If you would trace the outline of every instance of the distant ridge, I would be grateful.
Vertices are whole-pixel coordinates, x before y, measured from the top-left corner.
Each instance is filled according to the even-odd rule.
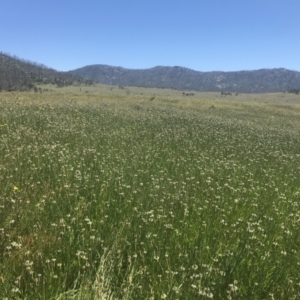
[[[69,71],[70,74],[80,76],[86,79],[110,85],[135,86],[165,88],[171,88],[181,90],[210,91],[222,92],[220,91],[251,93],[278,92],[300,88],[300,72],[290,70],[282,68],[270,69],[263,69],[251,71],[221,72],[222,71],[205,72],[201,72],[179,66],[171,67],[158,66],[150,69],[128,69],[121,67],[116,67],[100,64],[96,64]]]

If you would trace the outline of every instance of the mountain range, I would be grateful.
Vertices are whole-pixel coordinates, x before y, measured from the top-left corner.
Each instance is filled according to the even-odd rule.
[[[222,71],[205,72],[201,72],[179,66],[171,67],[158,66],[150,69],[128,69],[121,67],[116,67],[105,65],[90,65],[68,72],[74,75],[81,76],[82,78],[110,85],[133,86],[167,88],[171,88],[179,90],[210,91],[223,92],[221,91],[250,93],[279,92],[294,89],[299,89],[300,85],[300,72],[290,70],[282,68],[272,69],[263,69],[251,71],[221,72]]]
[[[178,66],[171,67],[163,66],[158,66],[147,69],[130,69],[99,64],[87,66],[66,72],[59,72],[53,69],[40,64],[24,60],[17,57],[6,54],[0,52],[0,90],[7,91],[19,90],[24,91],[33,89],[37,91],[37,84],[46,83],[54,84],[59,87],[68,85],[89,84],[96,82],[104,84],[119,86],[127,86],[168,88],[185,91],[204,91],[250,93],[281,92],[282,91],[295,91],[299,93],[300,87],[300,72],[282,68],[270,69],[264,69],[249,71],[224,72],[220,71],[202,72]]]

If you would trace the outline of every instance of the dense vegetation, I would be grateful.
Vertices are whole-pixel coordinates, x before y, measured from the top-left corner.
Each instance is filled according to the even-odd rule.
[[[2,93],[0,97],[0,174],[0,295],[6,299],[276,299],[300,299],[300,275],[299,271],[300,251],[299,203],[300,197],[300,111],[298,107],[264,104],[241,104],[237,102],[198,100],[192,103],[185,100],[157,97],[152,101],[139,97],[62,94]]]
[[[185,68],[179,67],[155,67],[150,69],[140,70],[127,69],[119,67],[115,67],[104,65],[92,65],[70,71],[70,73],[95,81],[105,84],[127,86],[155,87],[162,88],[171,88],[179,90],[209,91],[224,92],[256,93],[275,92],[280,92],[300,88],[300,72],[293,71],[285,69],[264,69],[252,71],[222,72],[200,72]]]
[[[297,94],[299,94],[300,92],[300,90],[298,89],[292,89],[288,90],[288,93]]]
[[[64,86],[74,84],[86,83],[90,83],[90,81],[84,80],[80,77],[64,72],[59,72],[53,69],[47,67],[43,65],[28,61],[23,60],[6,54],[0,53],[0,91],[14,91],[18,90],[22,91],[33,90],[38,91],[38,84],[42,83],[44,84],[51,83],[57,86]]]

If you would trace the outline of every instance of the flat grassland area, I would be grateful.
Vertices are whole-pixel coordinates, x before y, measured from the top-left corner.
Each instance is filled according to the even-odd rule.
[[[300,299],[300,96],[284,94],[222,96],[216,93],[197,93],[193,96],[182,96],[180,91],[96,86],[57,89],[41,93],[0,93],[0,291],[1,299],[232,299]]]

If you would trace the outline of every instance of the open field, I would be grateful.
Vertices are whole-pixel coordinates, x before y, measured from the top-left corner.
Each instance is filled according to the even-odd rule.
[[[196,93],[190,97],[183,97],[181,91],[128,88],[121,89],[98,85],[89,87],[52,88],[52,93],[0,93],[0,295],[1,299],[227,299],[300,299],[300,293],[300,96],[287,94],[243,95],[222,97],[217,93]]]
[[[84,94],[88,93],[115,96],[137,96],[141,99],[148,99],[154,96],[175,99],[184,99],[187,101],[192,101],[196,99],[196,103],[200,99],[220,100],[235,101],[241,103],[245,102],[262,103],[285,105],[300,105],[300,95],[285,93],[274,93],[252,94],[239,93],[237,97],[233,91],[231,96],[223,96],[218,92],[208,92],[184,91],[168,89],[154,88],[132,87],[124,87],[112,86],[101,84],[94,84],[89,86],[83,85],[75,86],[57,87],[53,85],[48,85],[40,84],[38,87],[51,90],[54,92],[74,94]],[[183,97],[182,92],[189,93],[193,93],[195,96],[187,96]]]

